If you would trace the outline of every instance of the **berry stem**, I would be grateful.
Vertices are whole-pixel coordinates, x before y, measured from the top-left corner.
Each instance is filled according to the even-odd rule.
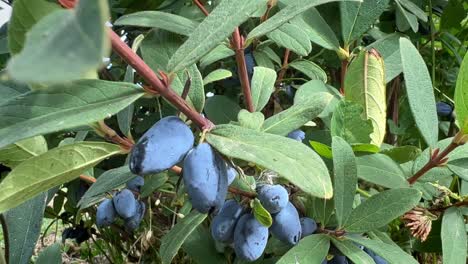
[[[235,52],[236,61],[237,63],[238,73],[243,93],[246,107],[249,112],[254,112],[255,110],[252,99],[250,83],[245,59],[244,48],[245,40],[240,33],[239,28],[236,28],[232,35],[231,45]]]
[[[275,86],[279,86],[282,81],[283,81],[284,77],[285,74],[288,68],[289,61],[290,51],[289,49],[285,49],[285,51],[283,59],[283,63],[280,71],[278,74],[277,81],[276,79]]]
[[[209,14],[209,13],[204,6],[199,0],[194,0],[193,3],[194,1],[195,5],[197,5],[198,8],[202,11],[205,16],[208,16]]]
[[[233,187],[229,187],[228,190],[231,193],[246,197],[251,199],[255,199],[256,198],[256,194],[251,192],[244,191]]]

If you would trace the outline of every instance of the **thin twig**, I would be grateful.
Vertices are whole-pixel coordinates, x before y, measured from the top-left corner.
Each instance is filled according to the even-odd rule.
[[[245,41],[243,37],[240,33],[239,28],[236,28],[232,36],[231,44],[235,52],[236,61],[237,63],[238,73],[243,93],[246,107],[249,112],[254,112],[255,110],[252,99],[250,84],[249,76],[248,75],[244,52],[244,45]]]
[[[275,85],[276,87],[280,85],[284,78],[284,76],[288,68],[289,61],[290,51],[289,49],[285,49],[283,60],[283,63],[280,71],[278,74],[277,81],[276,79]]]
[[[252,199],[256,198],[257,195],[254,193],[241,190],[230,186],[228,189],[229,192],[235,194],[246,197]]]
[[[199,0],[194,0],[195,6],[196,4],[198,8],[203,12],[206,17],[207,15],[208,17],[209,13],[204,6]]]

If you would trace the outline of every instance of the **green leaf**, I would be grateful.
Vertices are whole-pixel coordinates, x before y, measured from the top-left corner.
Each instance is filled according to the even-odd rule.
[[[334,202],[336,211],[335,212],[339,228],[345,222],[350,213],[351,213],[357,184],[357,170],[356,159],[352,149],[346,141],[339,137],[333,137],[332,143],[334,176]]]
[[[42,19],[29,31],[22,51],[12,58],[8,64],[8,73],[15,79],[30,83],[65,82],[93,76],[101,65],[103,57],[108,57],[110,49],[109,40],[104,23],[109,19],[108,0],[80,0],[74,10],[60,10]]]
[[[323,69],[319,66],[311,61],[305,60],[297,60],[288,64],[288,66],[293,68],[301,72],[306,75],[306,76],[312,80],[320,80],[324,82],[325,84],[327,81],[327,75]]]
[[[404,7],[424,22],[427,22],[428,20],[428,15],[422,10],[416,4],[409,0],[398,0],[394,1],[396,2]]]
[[[403,264],[401,263],[410,264],[418,264],[418,262],[410,255],[404,251],[399,247],[395,245],[389,244],[375,240],[365,238],[358,236],[347,236],[345,237],[371,250],[376,254],[380,256],[384,259],[390,264]]]
[[[404,75],[406,90],[411,111],[413,115],[416,124],[421,134],[429,146],[433,146],[437,143],[438,137],[438,120],[433,89],[430,76],[425,63],[422,57],[415,46],[407,38],[400,38],[400,49]]]
[[[44,17],[56,10],[60,10],[61,8],[58,4],[51,1],[43,0],[30,1],[28,0],[18,0],[13,2],[13,11],[11,15],[11,19],[8,26],[8,43],[11,54],[16,54],[20,52],[23,47],[25,40],[27,32],[40,20]]]
[[[468,55],[466,54],[464,58],[461,66],[459,71],[456,86],[454,99],[455,101],[455,106],[457,115],[457,119],[463,133],[468,134]]]
[[[268,211],[264,208],[260,201],[256,198],[252,201],[253,207],[252,205],[252,209],[254,216],[258,222],[267,227],[269,227],[271,226],[273,221],[272,217]]]
[[[156,72],[160,71],[169,72],[167,65],[171,57],[182,43],[182,39],[179,35],[169,32],[154,30],[153,29],[143,41],[141,47],[142,56],[145,62]],[[203,79],[196,65],[194,64],[182,70],[175,73],[170,84],[172,89],[178,94],[181,95],[189,75],[191,79],[191,86],[186,100],[188,104],[198,112],[202,112],[205,102],[205,94],[204,90]]]
[[[266,2],[262,1],[237,0],[222,0],[215,8],[190,35],[187,41],[177,50],[168,63],[168,67],[169,71],[174,72],[181,70],[193,64],[214,48],[232,33],[234,29],[248,19],[250,15]]]
[[[221,69],[217,69],[209,73],[203,80],[203,84],[205,85],[221,80],[231,77],[232,77],[232,72],[228,71],[230,70]]]
[[[235,54],[235,52],[224,44],[221,44],[215,47],[215,48],[205,55],[200,59],[200,67],[203,68],[215,62],[228,57],[236,55]]]
[[[208,229],[201,225],[199,225],[185,240],[182,246],[182,249],[197,263],[208,263],[225,264],[228,262],[223,255],[217,252],[215,244]]]
[[[30,259],[33,254],[34,249],[41,232],[41,228],[44,210],[46,205],[47,193],[45,192],[33,198],[31,197],[22,200],[17,207],[11,209],[5,213],[5,220],[8,230],[9,262],[10,263],[14,263],[25,264],[29,263]],[[19,200],[23,198],[19,194],[17,198]],[[2,192],[4,192],[5,188],[2,188]]]
[[[13,168],[21,163],[26,160],[32,157],[43,153],[47,151],[47,143],[43,136],[37,136],[31,138],[25,139],[12,144],[0,149],[0,163],[1,163],[8,167]]]
[[[261,127],[264,122],[264,115],[260,112],[255,112],[251,113],[244,109],[243,109],[239,112],[238,117],[238,121],[241,126],[255,130],[260,130]]]
[[[123,185],[130,180],[137,176],[130,172],[128,165],[124,165],[124,166],[112,169],[106,171],[97,178],[96,182],[92,184],[90,188],[88,189],[79,202],[78,205],[82,209],[87,208],[101,199],[105,193],[109,192]]]
[[[451,207],[445,211],[442,220],[442,227],[441,231],[443,263],[458,264],[462,264],[466,263],[467,253],[467,233],[465,229],[465,223],[463,215],[458,207]]]
[[[153,194],[153,192],[157,190],[163,186],[169,179],[168,171],[165,171],[160,173],[146,176],[145,179],[145,183],[142,188],[141,191],[140,197],[144,198],[149,196]]]
[[[384,226],[394,219],[400,216],[417,205],[421,197],[421,193],[417,190],[408,188],[402,188],[400,189],[393,189],[381,192],[381,193],[374,195],[362,203],[352,211],[344,225],[344,230],[355,233],[366,232]]]
[[[352,102],[341,101],[336,107],[331,120],[331,136],[338,136],[346,140],[349,144],[358,143],[367,143],[371,142],[370,135],[373,131],[372,120],[362,120],[363,107],[359,104]]]
[[[0,147],[3,147],[23,139],[38,135],[62,130],[88,124],[108,117],[118,112],[145,94],[138,86],[127,83],[119,82],[112,82],[97,80],[82,80],[43,88],[27,93],[22,96],[14,98],[0,105]]]
[[[395,1],[397,8],[397,13],[399,13],[397,19],[397,25],[399,29],[405,31],[408,29],[407,26],[408,24],[414,32],[417,32],[419,28],[419,23],[418,25],[417,17],[406,10],[402,6],[399,2],[400,1]],[[405,22],[402,21],[403,18]]]
[[[310,203],[307,207],[307,215],[309,215],[314,219],[321,223],[322,226],[326,226],[330,220],[330,219],[334,212],[335,207],[334,204],[334,200],[332,199],[326,199],[316,198],[314,197],[310,199]]]
[[[462,28],[461,22],[465,19],[466,15],[466,13],[465,9],[463,5],[463,0],[449,0],[447,5],[444,7],[440,23],[440,31],[445,30],[450,31],[463,29]]]
[[[325,108],[328,104],[332,97],[332,96],[326,93],[321,93],[314,97],[306,101],[302,101],[279,113],[265,120],[262,130],[268,133],[280,135],[285,136],[290,132],[294,130],[299,128],[319,115]]]
[[[257,65],[261,67],[268,68],[274,70],[275,68],[275,66],[272,60],[264,51],[260,50],[255,50],[254,49],[253,54],[256,64]]]
[[[292,19],[290,22],[298,26],[307,33],[307,35],[311,41],[327,49],[336,50],[340,50],[340,45],[338,40],[335,34],[331,28],[315,8],[311,8],[303,13],[303,14]]]
[[[37,260],[36,259],[36,264],[61,264],[62,262],[62,258],[61,245],[60,243],[56,243],[49,246],[40,252],[40,253]]]
[[[362,50],[358,56],[351,61],[346,74],[344,83],[345,95],[346,100],[360,104],[364,110],[362,114],[363,119],[372,120],[373,132],[370,136],[372,145],[380,146],[385,136],[386,130],[386,87],[384,73],[384,62],[377,52]],[[370,143],[368,142],[357,142],[360,143]]]
[[[232,101],[228,97],[221,95],[216,95],[207,99],[206,105],[204,110],[208,118],[215,124],[224,124],[237,120],[237,116],[240,110],[241,110],[240,106]]]
[[[342,31],[343,39],[346,47],[353,41],[362,36],[374,23],[380,16],[389,4],[389,0],[376,1],[374,0],[365,0],[361,2],[340,2],[340,8]]]
[[[280,46],[291,50],[299,55],[303,56],[307,56],[311,52],[312,48],[311,43],[309,39],[306,34],[300,27],[290,23],[286,23],[281,26],[273,31],[267,34],[268,38],[270,39]]]
[[[407,182],[403,171],[398,164],[389,157],[385,155],[376,153],[376,154],[361,156],[357,158],[358,170],[358,174],[359,178],[372,183],[388,188],[392,188],[409,187]]]
[[[12,81],[1,81],[0,79],[0,94],[1,92],[2,96],[0,99],[0,104],[1,104],[10,99],[30,91],[29,87],[27,85],[19,83]],[[3,74],[3,71],[0,71],[0,74]]]
[[[310,0],[305,3],[302,1],[296,1],[282,9],[277,13],[261,24],[253,29],[247,36],[247,42],[250,42],[253,38],[257,38],[267,34],[278,28],[290,20],[311,8],[312,7],[322,4],[335,1],[336,0]],[[355,1],[357,0],[350,0]]]
[[[182,16],[177,15],[169,13],[156,11],[142,11],[122,16],[116,21],[115,21],[114,25],[120,26],[124,25],[129,26],[136,26],[143,27],[158,28],[166,30],[175,33],[188,36],[193,32],[198,25],[199,24],[195,22]]]
[[[325,164],[315,152],[305,145],[292,139],[284,137],[261,132],[233,125],[219,125],[206,135],[206,139],[210,144],[224,155],[252,162],[277,172],[282,177],[294,184],[306,193],[314,196],[326,198],[331,198],[332,194],[332,188],[329,174]]]
[[[332,237],[331,241],[336,247],[341,252],[354,263],[365,264],[375,264],[375,263],[372,257],[368,255],[368,254],[358,247],[354,243],[349,240],[339,240],[333,237]]]
[[[160,252],[162,263],[165,264],[169,264],[177,253],[184,242],[199,225],[204,221],[207,216],[206,214],[201,214],[193,210],[189,215],[179,221],[161,240]]]
[[[30,158],[27,162],[22,163],[13,169],[3,180],[0,184],[1,193],[0,194],[0,213],[14,207],[44,191],[72,180],[78,176],[84,171],[94,166],[101,161],[114,155],[121,153],[121,148],[117,145],[99,142],[81,142],[56,148],[38,156]],[[40,174],[38,178],[38,171]]]
[[[393,33],[386,36],[378,40],[365,48],[368,50],[374,48],[380,53],[384,61],[385,75],[385,81],[388,83],[401,73],[402,69],[400,51],[399,39],[401,35],[397,33]]]
[[[395,161],[401,164],[407,162],[414,160],[421,154],[421,150],[417,147],[408,145],[409,146],[405,146],[390,148],[391,149],[382,150],[381,153],[386,155],[393,159]]]
[[[252,79],[251,84],[252,99],[255,111],[261,111],[265,107],[269,100],[271,95],[274,90],[274,86],[277,76],[275,71],[271,69],[263,67],[254,67],[254,71]]]
[[[320,142],[314,141],[309,141],[310,144],[315,151],[316,152],[323,157],[330,159],[332,159],[333,158],[332,149],[331,147],[327,145]]]
[[[281,257],[277,263],[275,264],[307,263],[321,263],[326,258],[330,246],[330,242],[329,237],[323,234],[315,234],[306,237],[300,240],[298,244]]]

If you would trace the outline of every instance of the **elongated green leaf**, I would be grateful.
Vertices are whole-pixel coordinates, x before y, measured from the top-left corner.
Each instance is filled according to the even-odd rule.
[[[251,41],[253,38],[257,38],[266,34],[278,28],[290,20],[304,12],[312,7],[322,4],[335,1],[336,0],[310,0],[306,2],[300,1],[296,1],[282,9],[277,13],[266,21],[255,28],[248,34],[247,38],[247,42]],[[350,0],[353,1],[361,1],[359,0]]]
[[[318,11],[314,8],[310,8],[301,15],[294,18],[290,22],[300,27],[304,30],[311,41],[325,48],[333,50],[339,50],[340,46],[339,42],[334,32],[322,17]]]
[[[235,0],[224,0],[216,6],[216,7],[190,35],[188,39],[176,52],[169,61],[168,66],[169,71],[174,72],[181,70],[193,64],[215,47],[233,32],[235,28],[249,18],[249,16],[261,6],[265,4],[265,1]]]
[[[25,264],[30,263],[30,259],[33,253],[35,246],[40,234],[44,210],[46,205],[47,193],[42,193],[35,197],[6,212],[5,217],[6,224],[8,228],[8,234],[9,238],[8,242],[9,250],[9,263]]]
[[[298,26],[290,23],[286,23],[281,26],[273,31],[267,34],[268,38],[275,42],[275,43],[296,53],[303,56],[307,56],[310,52],[312,48],[311,43],[305,32]]]
[[[309,215],[311,215],[311,217],[321,223],[322,225],[326,226],[330,220],[331,216],[333,215],[334,209],[334,200],[332,199],[324,199],[314,197],[314,198],[310,199],[310,203],[307,207],[308,216]]]
[[[409,0],[398,0],[395,2],[397,2],[407,9],[408,10],[415,15],[421,20],[426,23],[428,19],[428,15],[420,8],[416,4]]]
[[[137,176],[130,172],[129,168],[126,164],[125,166],[120,167],[109,170],[105,172],[97,178],[96,182],[92,184],[90,188],[88,189],[79,202],[78,205],[82,209],[88,207],[99,200],[102,196],[102,195],[115,189],[129,181]]]
[[[327,75],[323,69],[319,66],[311,61],[305,60],[297,60],[288,64],[288,66],[293,68],[303,73],[312,80],[320,80],[324,82],[325,83],[327,83]]]
[[[179,35],[169,32],[154,30],[142,41],[141,48],[142,56],[145,62],[156,72],[161,71],[168,72],[167,64],[171,57],[182,43],[182,39]],[[205,100],[205,94],[204,90],[203,79],[196,65],[194,64],[183,70],[179,71],[174,75],[171,83],[171,87],[177,94],[181,95],[189,75],[191,79],[191,86],[186,100],[193,108],[199,112],[201,112],[204,106]]]
[[[239,112],[238,117],[238,119],[240,126],[256,130],[260,130],[264,122],[264,115],[260,112],[255,112],[251,113],[244,109],[243,109]]]
[[[169,264],[177,253],[180,248],[184,242],[199,225],[204,221],[207,216],[206,214],[201,214],[193,210],[191,213],[181,220],[172,228],[170,232],[165,235],[161,240],[160,253],[163,264]]]
[[[408,146],[395,147],[393,148],[382,150],[381,153],[386,155],[390,157],[396,162],[400,164],[414,160],[420,155],[421,151],[418,147],[408,145]]]
[[[413,31],[413,32],[417,32],[419,27],[418,20],[417,22],[417,17],[409,12],[401,5],[399,1],[395,1],[397,7],[397,11],[399,18],[399,20],[397,17],[397,23],[398,29],[405,31],[408,29],[408,25],[410,26]],[[405,19],[404,20],[404,21],[401,20]]]
[[[222,69],[218,69],[209,73],[203,80],[203,84],[206,85],[210,83],[214,82],[231,77],[232,76],[232,72],[228,70]]]
[[[26,160],[32,157],[43,153],[47,151],[47,143],[43,136],[37,136],[31,138],[25,139],[0,149],[0,162],[6,166],[12,168],[16,166]]]
[[[74,10],[60,10],[46,17],[33,26],[27,37],[23,50],[10,60],[7,68],[10,75],[15,79],[30,83],[63,82],[81,79],[93,75],[102,63],[102,58],[107,57],[110,50],[109,39],[106,33],[105,23],[109,18],[109,13],[107,0],[80,0],[78,4]]]
[[[361,2],[340,2],[341,23],[342,27],[342,33],[344,42],[346,46],[366,32],[379,17],[387,7],[389,3],[389,0],[365,0]]]
[[[233,125],[220,125],[207,134],[206,139],[209,143],[224,155],[252,162],[269,169],[275,171],[308,194],[319,197],[328,198],[332,197],[332,189],[330,177],[327,169],[324,163],[316,153],[304,144],[288,138],[261,132]]]
[[[327,256],[330,245],[330,241],[328,236],[321,234],[317,234],[308,236],[300,240],[298,244],[281,257],[279,261],[275,263],[277,264],[305,263],[321,263]]]
[[[357,169],[356,160],[352,149],[346,141],[339,137],[333,137],[332,145],[334,176],[334,202],[336,210],[335,212],[338,224],[341,227],[349,215],[351,213],[357,184]]]
[[[215,47],[215,48],[205,55],[200,59],[200,67],[203,68],[219,60],[235,55],[235,52],[224,44],[221,44]]]
[[[274,86],[277,76],[275,71],[271,69],[263,67],[254,67],[254,72],[251,83],[252,99],[255,111],[261,111],[266,105],[271,95],[274,90]]]
[[[239,105],[230,100],[228,97],[220,95],[216,95],[211,97],[207,100],[206,106],[204,110],[208,118],[215,124],[224,124],[237,120],[238,113],[241,109]]]
[[[38,156],[30,158],[27,162],[21,164],[14,168],[0,184],[1,193],[0,194],[0,212],[10,209],[35,196],[49,189],[74,179],[87,169],[92,167],[101,161],[111,156],[121,153],[120,146],[111,144],[98,142],[81,142],[56,148]]]
[[[386,131],[386,89],[384,73],[384,62],[378,53],[374,51],[370,51],[362,50],[359,54],[350,64],[346,74],[344,83],[345,89],[345,98],[346,100],[358,103],[363,107],[364,111],[361,117],[372,121],[373,128],[373,132],[370,136],[372,144],[380,146],[383,141]]]
[[[64,84],[51,86],[30,92],[22,96],[14,98],[0,105],[0,147],[6,146],[22,139],[41,134],[44,134],[91,123],[105,118],[116,113],[145,94],[139,87],[128,83],[122,83],[94,80],[84,80]]]
[[[142,11],[122,16],[113,24],[120,25],[135,26],[157,28],[163,29],[171,32],[187,36],[191,34],[197,26],[199,24],[195,22],[182,16],[177,15],[169,13],[157,11]]]
[[[365,238],[358,236],[347,236],[345,237],[371,250],[379,256],[386,260],[390,264],[403,264],[401,263],[410,264],[419,264],[412,256],[408,254],[399,247],[395,245],[385,243],[377,240],[373,240]]]
[[[428,145],[432,147],[437,143],[438,137],[438,121],[435,102],[434,94],[430,76],[425,63],[422,57],[415,46],[407,38],[400,38],[400,50],[407,93],[411,111],[418,129]]]
[[[349,232],[356,232],[356,233],[369,231],[383,226],[412,208],[417,205],[421,197],[421,193],[417,190],[408,188],[402,188],[400,189],[394,189],[385,191],[375,195],[366,200],[353,210],[344,225],[344,229]]]
[[[265,120],[262,130],[265,132],[273,134],[281,135],[285,136],[290,132],[302,126],[316,117],[323,111],[333,97],[329,94],[325,93],[321,93],[316,96],[306,101],[295,104],[291,107]]]
[[[445,211],[442,220],[442,224],[441,235],[442,243],[443,263],[458,264],[462,264],[466,263],[467,253],[467,234],[465,228],[465,224],[463,215],[458,207],[451,207]]]
[[[368,155],[362,156],[357,158],[358,170],[358,174],[359,178],[369,182],[389,188],[399,188],[408,186],[404,173],[400,166],[389,157],[385,155],[376,153],[378,154]]]
[[[163,186],[167,182],[169,178],[169,174],[168,171],[165,171],[160,173],[151,175],[145,177],[145,183],[141,189],[140,197],[142,198],[147,197],[153,194],[153,192],[157,190]]]
[[[21,94],[23,94],[30,91],[29,87],[27,85],[19,83],[12,81],[0,81],[0,94],[1,92],[2,96],[0,99],[0,104],[4,103],[4,102]],[[3,74],[3,71],[0,71],[0,74]]]
[[[369,50],[374,47],[381,55],[384,60],[385,70],[385,79],[387,83],[392,80],[402,72],[399,39],[401,35],[397,33],[393,33],[395,34],[390,34],[378,40],[367,47],[368,51]]]
[[[363,108],[360,104],[352,102],[341,101],[336,107],[333,114],[331,121],[331,136],[339,136],[344,139],[350,144],[357,143],[362,143],[366,144],[371,142],[370,135],[373,131],[372,120],[363,120],[362,118]]]
[[[50,1],[44,0],[28,1],[30,0],[18,0],[13,2],[13,10],[9,24],[8,29],[8,43],[10,52],[13,54],[20,52],[23,46],[26,37],[26,33],[41,19],[56,10],[60,10],[60,6],[56,3]]]
[[[215,243],[212,238],[209,230],[202,225],[199,225],[185,240],[181,248],[194,260],[198,263],[207,263],[226,264],[227,262],[224,256],[216,251]]]
[[[62,262],[61,244],[60,243],[56,243],[49,246],[40,252],[39,256],[36,262],[36,264],[61,264]]]
[[[463,27],[461,22],[466,18],[466,12],[463,5],[464,1],[462,0],[449,0],[446,6],[444,7],[440,23],[440,29],[443,30],[448,31],[455,30],[459,30]]]
[[[461,66],[458,75],[455,92],[455,105],[457,116],[458,121],[462,131],[466,134],[468,134],[468,56],[466,53]]]
[[[273,221],[271,214],[266,210],[257,198],[256,197],[253,201],[253,203],[252,210],[255,218],[258,222],[267,227],[269,227],[272,225]]]
[[[365,252],[361,249],[357,247],[354,243],[349,240],[339,240],[335,238],[332,237],[331,241],[339,250],[341,252],[354,263],[367,264],[375,264],[375,263],[371,256],[370,256]]]

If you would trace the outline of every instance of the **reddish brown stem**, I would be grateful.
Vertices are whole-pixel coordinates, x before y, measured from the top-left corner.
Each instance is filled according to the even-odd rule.
[[[215,126],[207,119],[194,110],[187,104],[185,100],[172,90],[167,84],[163,83],[153,71],[137,54],[132,51],[132,49],[125,44],[115,32],[109,30],[109,33],[111,40],[113,50],[124,60],[135,69],[135,70],[154,90],[171,103],[198,126],[202,129],[210,129]]]
[[[283,63],[280,71],[278,74],[277,81],[276,79],[275,86],[279,86],[283,79],[286,72],[288,68],[289,61],[290,51],[289,49],[285,49],[284,57],[283,59]]]
[[[84,176],[83,174],[79,176],[80,179],[90,184],[95,183],[96,181],[96,179],[92,177],[85,175]]]
[[[342,60],[341,71],[341,84],[340,93],[343,95],[345,95],[345,90],[344,83],[347,70],[349,61],[347,60],[349,59],[344,59]]]
[[[243,92],[246,107],[249,112],[254,112],[255,110],[253,104],[251,92],[249,76],[248,75],[243,46],[245,41],[241,35],[237,27],[232,35],[232,47],[234,48],[240,81]]]
[[[251,199],[255,199],[257,194],[249,192],[238,189],[233,187],[229,187],[228,190],[231,193],[246,197]]]
[[[209,13],[204,6],[199,0],[194,0],[195,6],[196,4],[198,8],[203,12],[206,17],[207,15],[208,17]]]
[[[448,206],[438,208],[430,209],[428,209],[432,212],[439,212],[444,211],[449,208],[454,207],[468,206],[468,200],[464,200],[466,201],[460,201]]]
[[[462,144],[457,143],[453,140],[444,150],[443,152],[439,153],[434,157],[431,155],[428,162],[418,171],[411,177],[407,180],[409,184],[413,184],[428,171],[435,167],[442,165],[446,160],[447,155],[453,151],[456,148]]]

